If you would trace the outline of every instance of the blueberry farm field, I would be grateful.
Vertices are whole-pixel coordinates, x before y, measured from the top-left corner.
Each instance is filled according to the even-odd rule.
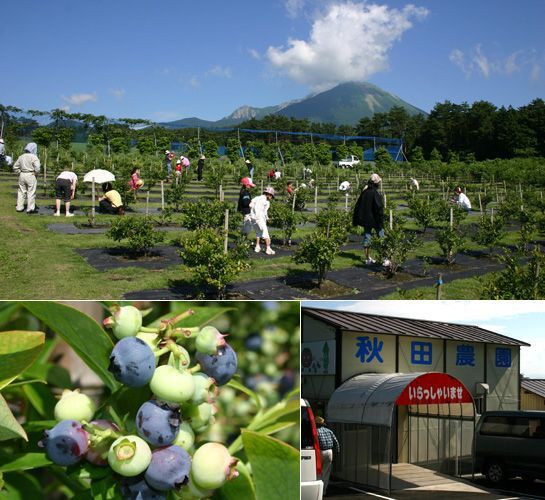
[[[227,287],[227,298],[275,299],[316,298],[436,298],[438,275],[442,275],[441,298],[480,298],[491,274],[502,270],[506,264],[499,256],[512,255],[511,266],[525,266],[534,249],[540,249],[543,201],[541,190],[526,185],[510,186],[497,182],[478,183],[453,177],[443,180],[431,174],[419,176],[421,189],[412,202],[408,196],[408,171],[383,174],[383,192],[386,197],[386,227],[392,208],[392,226],[416,237],[420,243],[402,258],[396,273],[385,272],[380,265],[366,265],[363,258],[361,229],[351,228],[335,256],[325,281],[319,289],[316,285],[316,274],[309,265],[295,263],[293,255],[300,242],[316,231],[316,215],[337,210],[349,221],[358,188],[369,176],[373,166],[367,165],[358,170],[343,170],[330,166],[313,168],[317,189],[307,188],[305,208],[296,211],[299,217],[289,245],[284,245],[282,228],[270,227],[275,256],[256,255],[251,247],[246,258],[249,265]],[[149,190],[141,192],[136,203],[132,199],[126,216],[152,220],[156,231],[163,233],[163,241],[152,248],[146,257],[133,256],[105,234],[109,225],[119,217],[97,214],[91,221],[91,187],[80,182],[73,206],[76,218],[53,217],[54,198],[52,189],[55,173],[51,167],[46,177],[40,175],[37,194],[38,215],[15,212],[17,177],[8,170],[0,171],[0,217],[2,221],[2,243],[0,247],[0,264],[2,268],[2,299],[88,299],[94,297],[109,299],[181,299],[195,297],[201,292],[210,297],[209,290],[196,287],[192,280],[194,270],[183,263],[180,253],[183,249],[182,239],[193,231],[191,204],[213,205],[221,196],[230,214],[229,249],[239,237],[236,203],[239,189],[237,179],[245,173],[245,166],[214,160],[205,168],[205,182],[198,182],[191,172],[183,193],[168,193],[172,184],[162,180],[164,167],[159,158],[151,158],[141,170]],[[468,216],[454,224],[462,239],[461,247],[453,249],[449,265],[438,241],[440,232],[449,226],[448,210],[440,221],[436,216],[425,231],[417,216],[424,204],[436,209],[451,196],[453,187],[459,183],[464,186],[475,208]],[[283,168],[284,178],[275,185],[278,193],[272,205],[286,204],[285,182],[292,179],[296,187],[305,182],[302,164],[288,164]],[[498,220],[501,213],[504,223],[495,241],[482,244],[472,239],[483,220]],[[256,160],[255,195],[267,184],[266,173],[271,166]],[[103,168],[109,168],[121,178],[127,171],[115,166],[116,159],[105,158]],[[337,190],[342,180],[351,181],[353,191],[347,196]],[[74,168],[81,178],[90,167],[75,163]],[[221,171],[221,187],[210,180]],[[217,233],[222,235],[224,219],[215,225]],[[135,159],[117,158],[118,162],[129,163]],[[333,231],[334,222],[323,231]],[[166,199],[162,202],[161,189]]]

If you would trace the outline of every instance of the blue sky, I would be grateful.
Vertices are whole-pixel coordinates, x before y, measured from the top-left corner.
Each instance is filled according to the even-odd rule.
[[[542,28],[545,11],[545,0],[459,0],[453,1],[437,0],[368,2],[336,0],[214,0],[208,1],[154,0],[3,0],[0,30],[2,77],[0,81],[0,102],[24,108],[51,109],[64,106],[71,111],[164,121],[193,116],[216,121],[243,105],[262,107],[305,96],[347,80],[369,81],[428,112],[437,102],[448,100],[458,103],[485,99],[499,105],[521,106],[545,94],[545,39]]]
[[[302,306],[354,311],[375,314],[475,325],[529,343],[531,347],[521,347],[521,372],[528,377],[545,379],[545,301],[326,301],[314,302],[302,302]]]

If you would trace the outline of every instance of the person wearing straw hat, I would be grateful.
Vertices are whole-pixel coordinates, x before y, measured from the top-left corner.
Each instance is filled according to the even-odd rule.
[[[248,174],[249,178],[253,181],[254,171],[254,167],[250,159],[246,159],[245,162],[248,170]]]
[[[323,494],[326,495],[330,475],[332,466],[333,456],[333,451],[340,453],[340,445],[333,431],[326,426],[326,422],[321,416],[317,416],[315,419],[322,463],[322,473],[321,478],[323,482]]]
[[[56,210],[53,216],[60,216],[61,199],[64,200],[66,217],[71,217],[75,215],[70,212],[71,199],[72,201],[74,199],[78,178],[74,172],[70,171],[63,171],[57,176],[55,184],[56,204]]]
[[[167,172],[167,177],[169,178],[171,177],[172,169],[172,161],[175,157],[175,154],[173,153],[169,150],[165,150],[165,161]]]
[[[369,254],[369,249],[372,237],[372,232],[375,231],[379,238],[384,237],[383,221],[384,219],[384,204],[382,196],[378,190],[381,180],[379,174],[373,173],[364,189],[360,195],[356,203],[353,215],[353,226],[364,226],[364,236],[363,243],[366,261],[367,266],[376,262]],[[382,264],[386,266],[390,265],[390,261],[386,261]]]
[[[37,153],[37,144],[32,142],[26,145],[23,154],[18,158],[13,166],[14,173],[19,173],[16,212],[23,212],[25,209],[24,205],[26,198],[27,204],[26,210],[28,214],[33,214],[38,212],[35,203],[35,199],[37,184],[36,174],[40,172],[41,165]]]
[[[0,138],[0,166],[1,168],[4,164],[6,155],[5,154],[5,150],[4,139],[2,138]]]
[[[268,212],[271,200],[275,197],[275,191],[273,187],[268,186],[263,190],[263,194],[254,198],[250,203],[250,215],[256,234],[256,239],[255,252],[258,253],[261,251],[260,241],[262,238],[265,242],[266,246],[265,254],[274,256],[275,252],[271,247],[271,242],[267,226]]]
[[[205,162],[206,158],[204,154],[202,154],[199,159],[197,163],[197,179],[198,181],[202,181],[203,180],[202,175]]]

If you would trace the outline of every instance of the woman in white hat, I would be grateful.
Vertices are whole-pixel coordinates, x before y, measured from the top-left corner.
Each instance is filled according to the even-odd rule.
[[[250,215],[256,234],[256,239],[255,252],[258,253],[261,251],[260,241],[262,237],[265,241],[266,247],[265,253],[268,255],[274,255],[275,251],[270,247],[270,238],[267,226],[268,214],[268,210],[270,205],[270,201],[274,198],[275,194],[274,188],[268,186],[263,190],[263,194],[254,198],[250,203]]]

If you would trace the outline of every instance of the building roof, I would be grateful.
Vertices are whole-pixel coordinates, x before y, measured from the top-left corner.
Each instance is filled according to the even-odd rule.
[[[302,313],[325,322],[337,328],[350,331],[381,334],[404,335],[417,337],[488,343],[521,346],[529,346],[530,344],[472,325],[466,325],[425,320],[394,317],[348,311],[344,311],[314,308],[303,308]]]
[[[521,380],[521,384],[522,388],[535,394],[545,398],[545,379],[528,379],[526,378]]]

